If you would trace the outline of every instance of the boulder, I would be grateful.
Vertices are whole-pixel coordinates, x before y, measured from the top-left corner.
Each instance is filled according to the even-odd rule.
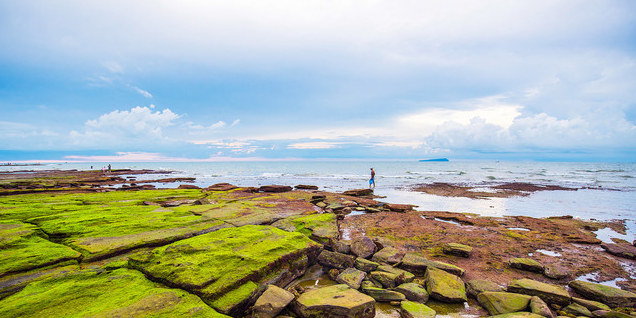
[[[198,189],[202,189],[199,187],[194,185],[182,184],[180,185],[179,185],[177,189],[189,189],[193,190]]]
[[[372,260],[376,262],[382,263],[395,264],[399,263],[403,259],[404,254],[395,248],[390,246],[382,249],[373,255]]]
[[[359,257],[355,259],[355,268],[366,272],[370,272],[376,270],[380,264],[363,258]]]
[[[396,280],[396,282],[399,286],[399,284],[411,282],[415,279],[415,275],[407,271],[388,265],[384,264],[385,265],[381,265],[375,270],[390,273],[397,275]]]
[[[303,318],[315,318],[322,317],[329,318],[344,317],[371,318],[375,317],[375,300],[371,297],[351,288],[345,284],[339,284],[309,291],[302,294],[292,302],[291,307],[296,314]]]
[[[585,307],[579,304],[574,303],[562,308],[562,312],[564,312],[569,315],[572,315],[578,317],[578,316],[593,317],[593,314]]]
[[[566,278],[572,275],[572,271],[565,267],[561,266],[557,264],[549,264],[551,265],[546,265],[544,268],[544,276],[545,276],[552,279],[561,279]]]
[[[478,295],[477,299],[480,305],[488,311],[490,315],[495,315],[523,311],[527,308],[530,302],[531,296],[505,292],[483,292]]]
[[[372,271],[369,275],[370,278],[378,282],[385,288],[394,288],[396,285],[396,281],[398,276],[397,274],[380,271]]]
[[[473,248],[469,246],[457,243],[448,243],[443,246],[443,253],[445,254],[458,256],[467,258],[471,255]]]
[[[359,289],[363,280],[365,279],[367,275],[365,272],[352,268],[348,268],[343,271],[337,276],[336,280],[338,283],[345,284],[354,289]]]
[[[354,266],[355,259],[353,256],[335,252],[331,252],[324,249],[319,255],[317,259],[318,263],[324,266],[336,268],[341,269],[345,269],[350,268]]]
[[[511,267],[523,270],[528,271],[539,273],[543,273],[544,269],[542,265],[538,262],[534,260],[526,258],[514,258],[509,261],[509,264]]]
[[[396,287],[394,290],[401,293],[405,295],[408,300],[422,303],[426,303],[429,297],[428,293],[424,287],[416,283],[405,283]]]
[[[336,252],[344,254],[348,254],[352,251],[350,245],[342,241],[338,240],[331,240],[331,241],[330,245],[334,252]]]
[[[570,304],[571,298],[569,294],[565,288],[560,286],[540,282],[523,278],[525,279],[514,280],[508,285],[507,290],[511,292],[534,296],[538,296],[548,304],[557,304],[561,306],[566,306]]]
[[[251,318],[271,318],[275,317],[295,298],[294,294],[274,285],[268,285],[267,288],[252,307],[252,313]]]
[[[581,305],[585,307],[591,311],[604,310],[610,310],[610,307],[602,303],[595,301],[580,298],[576,297],[573,297],[572,299],[574,303],[580,304]]]
[[[530,312],[537,314],[544,317],[553,318],[554,316],[548,305],[540,298],[536,296],[532,296],[529,305]]]
[[[402,301],[406,299],[405,295],[402,294],[396,291],[385,289],[373,287],[369,287],[362,289],[364,293],[370,296],[379,302],[385,302]]]
[[[616,288],[594,283],[575,280],[568,285],[579,294],[589,299],[601,302],[611,307],[636,307],[636,294]]]
[[[623,244],[604,243],[600,245],[604,249],[609,253],[616,256],[631,259],[636,259],[636,247],[627,243]]]
[[[452,303],[463,302],[467,301],[464,282],[458,277],[442,270],[433,267],[429,267],[426,272],[426,288],[431,298],[444,302]]]
[[[418,254],[412,253],[406,253],[402,259],[400,266],[400,268],[419,275],[425,275],[427,267],[432,267],[437,268],[458,276],[464,276],[465,270],[453,265],[441,262],[429,260],[423,256]]]
[[[376,251],[376,246],[374,242],[370,238],[366,236],[361,237],[354,240],[351,246],[351,252],[355,255],[359,257],[367,259],[373,255]]]
[[[204,191],[227,191],[235,189],[239,188],[238,187],[230,184],[228,183],[219,183],[212,185],[204,189]]]
[[[400,304],[400,314],[402,318],[434,318],[436,315],[436,311],[429,307],[421,303],[410,301],[402,301]]]
[[[292,190],[292,186],[276,185],[267,185],[259,187],[259,192],[277,193],[288,192]]]
[[[466,283],[467,293],[469,297],[477,298],[477,295],[483,292],[503,292],[504,288],[494,282],[486,280],[475,279],[469,281]]]
[[[356,189],[344,191],[343,194],[346,195],[359,197],[360,196],[365,196],[372,195],[374,190],[365,188],[363,189]]]
[[[304,190],[318,190],[319,188],[318,186],[312,185],[304,185],[300,184],[302,185],[297,185],[293,188]]]

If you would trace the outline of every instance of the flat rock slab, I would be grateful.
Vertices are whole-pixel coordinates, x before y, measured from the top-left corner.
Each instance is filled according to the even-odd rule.
[[[636,307],[636,294],[616,288],[599,284],[589,282],[577,281],[570,282],[569,286],[579,294],[588,299],[600,302],[611,307]]]
[[[366,272],[370,272],[376,270],[380,265],[381,264],[362,258],[359,257],[355,259],[355,268]]]
[[[426,259],[424,256],[418,254],[412,253],[406,253],[402,259],[402,263],[400,264],[400,268],[416,274],[423,275],[425,274],[428,267],[432,267],[437,268],[458,276],[464,276],[465,270],[454,265],[436,261]]]
[[[261,192],[268,192],[275,193],[288,192],[292,190],[292,186],[278,185],[264,185],[266,186],[262,186],[257,189]]]
[[[379,302],[387,302],[402,301],[406,299],[405,295],[402,294],[396,291],[385,289],[373,287],[362,288],[362,290],[364,293],[370,296]]]
[[[452,303],[465,302],[467,299],[464,282],[459,277],[437,268],[429,267],[426,273],[426,288],[431,298],[444,302]]]
[[[534,313],[528,312],[516,312],[514,313],[510,313],[492,316],[489,317],[491,318],[545,318],[542,316]]]
[[[518,293],[533,296],[537,296],[549,304],[557,304],[561,306],[566,306],[571,303],[571,298],[568,292],[564,287],[540,282],[525,278],[523,279],[515,280],[510,283],[507,288],[508,292]]]
[[[411,301],[402,301],[400,304],[400,311],[401,317],[406,318],[434,318],[436,315],[436,311],[422,303],[419,303]]]
[[[297,299],[292,302],[292,308],[300,317],[307,318],[337,318],[341,317],[364,318],[371,318],[375,317],[375,300],[371,297],[351,288],[344,284],[340,284],[309,291],[300,295]]]
[[[505,289],[493,281],[486,280],[474,279],[466,282],[467,291],[468,295],[474,298],[477,298],[477,295],[483,292],[501,292]]]
[[[544,269],[543,265],[536,261],[528,258],[514,258],[509,261],[509,265],[513,268],[539,273],[543,273]]]
[[[405,283],[396,287],[394,290],[401,293],[405,295],[408,300],[422,303],[426,303],[429,297],[428,293],[424,287],[416,283]]]
[[[448,243],[443,246],[443,253],[445,254],[458,256],[468,258],[472,254],[473,248],[469,246],[457,243]]]
[[[293,216],[280,220],[272,224],[272,226],[288,231],[297,231],[324,245],[330,245],[330,242],[337,240],[339,233],[335,215],[331,213],[324,213],[320,214]]]
[[[343,192],[344,195],[355,196],[366,196],[374,194],[372,189],[354,189],[352,190],[348,190]]]
[[[480,305],[486,309],[491,315],[496,315],[524,311],[528,306],[532,297],[533,296],[504,292],[483,292],[478,295],[477,299]]]
[[[54,243],[44,238],[45,234],[38,230],[34,225],[15,221],[0,221],[0,277],[13,273],[22,272],[71,260],[78,261],[82,254],[67,246]]]
[[[161,287],[145,278],[143,274],[137,271],[126,269],[118,269],[110,272],[87,270],[73,273],[65,276],[52,278],[34,282],[26,286],[23,290],[0,301],[0,308],[4,317],[40,318],[45,317],[197,317],[229,317],[216,312],[197,297],[182,290]]]
[[[600,245],[604,249],[609,253],[613,255],[625,258],[632,259],[636,259],[636,247],[632,245],[626,244],[620,244],[604,243]]]
[[[205,301],[214,306],[214,300],[240,287],[243,292],[240,297],[250,297],[248,291],[254,289],[248,282],[259,284],[266,282],[272,284],[285,284],[303,274],[308,264],[308,259],[314,258],[321,246],[298,232],[288,232],[269,226],[248,225],[243,227],[229,228],[187,239],[149,251],[132,255],[129,260],[130,265],[152,278],[197,294]]]

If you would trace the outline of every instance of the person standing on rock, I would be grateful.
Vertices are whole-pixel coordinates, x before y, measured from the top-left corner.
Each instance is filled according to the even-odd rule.
[[[371,174],[371,179],[369,181],[369,187],[373,186],[374,189],[375,187],[375,172],[373,168],[370,168]]]

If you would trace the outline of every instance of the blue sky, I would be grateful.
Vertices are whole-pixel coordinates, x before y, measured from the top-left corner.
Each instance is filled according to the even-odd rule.
[[[413,159],[442,157],[470,159],[633,161],[636,156],[636,2],[632,1],[262,1],[0,1],[0,160],[97,160],[101,161],[192,160],[234,160],[340,158]]]

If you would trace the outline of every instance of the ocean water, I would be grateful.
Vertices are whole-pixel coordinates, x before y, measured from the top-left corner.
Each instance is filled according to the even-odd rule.
[[[473,161],[429,162],[407,161],[277,161],[273,162],[209,162],[201,163],[187,162],[111,163],[113,169],[122,168],[164,170],[176,171],[169,176],[180,176],[197,177],[195,185],[204,187],[215,183],[226,182],[241,186],[257,186],[273,184],[291,185],[306,184],[319,186],[321,190],[336,191],[368,187],[371,166],[376,170],[376,195],[384,196],[383,202],[414,204],[422,211],[437,211],[466,212],[489,216],[520,215],[539,217],[566,215],[587,219],[609,220],[614,219],[636,220],[636,163],[573,163]],[[480,199],[450,198],[410,191],[414,186],[434,182],[445,182],[486,188],[490,186],[508,182],[526,182],[544,185],[557,185],[576,188],[587,188],[576,191],[540,191],[524,197]],[[109,163],[71,163],[24,167],[14,167],[0,166],[0,171],[31,169],[35,170],[60,169],[89,169],[92,165],[96,170]],[[158,175],[147,175],[142,178],[157,179]]]

